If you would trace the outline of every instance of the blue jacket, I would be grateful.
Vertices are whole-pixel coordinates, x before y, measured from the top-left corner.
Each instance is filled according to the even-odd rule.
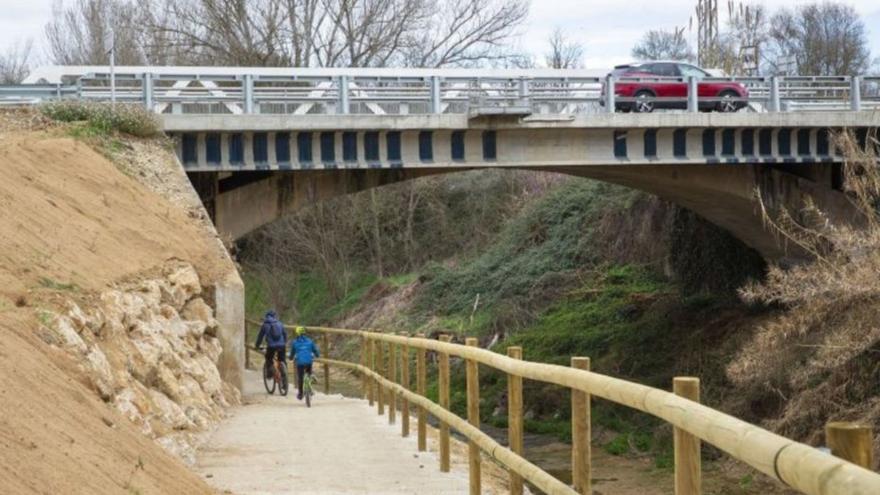
[[[272,348],[285,348],[288,340],[286,329],[283,324],[278,320],[274,311],[268,311],[265,316],[255,346],[259,348],[264,338],[266,339],[267,347]]]
[[[319,350],[313,341],[305,335],[301,335],[291,342],[290,359],[295,359],[296,365],[310,365],[313,361],[313,357],[320,357]]]

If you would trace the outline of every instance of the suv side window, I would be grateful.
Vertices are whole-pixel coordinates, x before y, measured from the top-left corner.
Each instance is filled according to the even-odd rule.
[[[704,78],[709,76],[705,71],[691,65],[684,64],[680,64],[680,69],[684,77],[688,77],[693,76],[699,79]]]
[[[652,73],[664,77],[679,77],[680,75],[678,68],[676,64],[668,63],[658,63],[653,65]]]

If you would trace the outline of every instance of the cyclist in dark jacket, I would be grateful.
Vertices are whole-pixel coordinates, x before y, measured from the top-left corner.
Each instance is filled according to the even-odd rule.
[[[305,329],[301,326],[297,326],[295,330],[297,337],[291,342],[290,357],[295,361],[297,374],[297,391],[298,389],[297,399],[302,399],[303,395],[303,384],[305,372],[311,375],[312,371],[313,357],[320,357],[319,351],[317,347],[311,339],[305,335]]]
[[[280,363],[285,363],[285,350],[288,338],[286,330],[282,322],[278,320],[275,310],[268,310],[265,316],[256,343],[256,348],[259,348],[264,338],[266,339],[267,347],[265,357],[267,365],[265,369],[268,377],[271,372],[273,359],[276,355]]]

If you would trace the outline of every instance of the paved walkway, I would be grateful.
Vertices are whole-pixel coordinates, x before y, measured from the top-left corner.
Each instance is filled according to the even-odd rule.
[[[245,377],[245,405],[237,409],[219,428],[198,453],[196,471],[217,489],[238,494],[345,494],[368,493],[407,494],[459,494],[468,492],[468,472],[455,468],[448,474],[438,470],[439,460],[434,452],[418,453],[415,435],[403,439],[399,433],[399,425],[389,426],[386,417],[379,416],[365,401],[345,398],[340,395],[317,395],[310,409],[295,398],[295,390],[287,397],[267,396],[257,372],[248,371]]]

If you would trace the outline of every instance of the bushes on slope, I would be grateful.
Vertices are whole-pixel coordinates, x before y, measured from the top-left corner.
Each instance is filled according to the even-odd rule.
[[[47,103],[40,106],[40,111],[49,118],[62,122],[85,122],[89,130],[96,134],[103,135],[110,134],[115,131],[138,137],[153,137],[160,133],[159,123],[154,115],[139,105],[127,104],[120,104],[112,105],[108,103],[89,102],[70,100],[62,100]]]

